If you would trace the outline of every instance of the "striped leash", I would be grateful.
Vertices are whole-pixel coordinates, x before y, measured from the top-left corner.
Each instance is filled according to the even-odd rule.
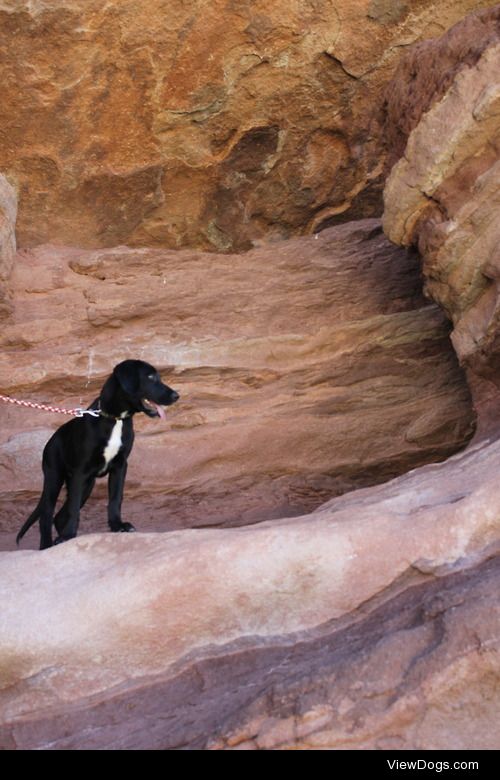
[[[0,400],[9,403],[25,407],[56,413],[64,414],[78,417],[82,417],[86,414],[96,417],[100,416],[100,410],[86,410],[79,408],[70,410],[61,408],[13,398],[6,396],[0,394]]]

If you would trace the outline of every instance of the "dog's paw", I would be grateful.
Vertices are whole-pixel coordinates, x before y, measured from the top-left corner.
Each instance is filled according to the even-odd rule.
[[[135,532],[136,530],[134,526],[130,523],[125,522],[111,528],[112,533],[113,532]]]
[[[75,537],[67,536],[57,536],[53,543],[54,545],[58,545],[67,541]]]

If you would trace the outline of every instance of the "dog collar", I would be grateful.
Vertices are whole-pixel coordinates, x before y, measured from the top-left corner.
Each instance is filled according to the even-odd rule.
[[[113,419],[116,421],[125,419],[131,416],[132,416],[130,412],[124,412],[121,414],[117,416],[115,415],[109,414],[103,411],[99,403],[97,410],[99,413],[99,415],[109,419]]]

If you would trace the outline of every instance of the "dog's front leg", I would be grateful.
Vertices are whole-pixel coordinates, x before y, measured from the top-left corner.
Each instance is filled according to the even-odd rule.
[[[123,462],[116,465],[110,470],[108,480],[108,523],[112,532],[128,532],[135,531],[134,526],[130,523],[124,523],[121,519],[121,507],[123,496],[124,487],[127,470],[127,463],[124,459]]]

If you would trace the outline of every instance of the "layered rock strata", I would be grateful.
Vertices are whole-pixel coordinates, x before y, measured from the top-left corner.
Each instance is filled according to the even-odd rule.
[[[238,256],[123,248],[94,251],[48,247],[19,252],[11,279],[14,313],[1,332],[0,385],[5,395],[72,408],[92,402],[114,364],[128,357],[143,358],[157,366],[182,399],[168,414],[167,423],[137,418],[138,435],[130,461],[124,508],[127,518],[143,530],[167,530],[188,526],[242,524],[311,511],[325,500],[354,487],[377,483],[430,460],[442,459],[463,446],[473,433],[474,417],[469,392],[448,340],[448,325],[440,310],[423,299],[416,254],[392,246],[382,234],[377,220],[364,220]],[[64,417],[1,405],[0,476],[3,545],[12,550],[15,531],[37,499],[41,486],[40,458],[44,442]],[[105,530],[104,489],[103,484],[83,512],[82,530]]]
[[[404,156],[393,168],[385,190],[384,229],[394,243],[417,246],[422,254],[426,293],[444,308],[454,325],[452,340],[461,362],[475,373],[500,385],[498,330],[499,326],[498,283],[500,276],[500,224],[498,218],[500,203],[500,90],[498,79],[500,64],[500,34],[482,50],[475,65],[460,70],[440,99],[424,114],[410,135]]]

